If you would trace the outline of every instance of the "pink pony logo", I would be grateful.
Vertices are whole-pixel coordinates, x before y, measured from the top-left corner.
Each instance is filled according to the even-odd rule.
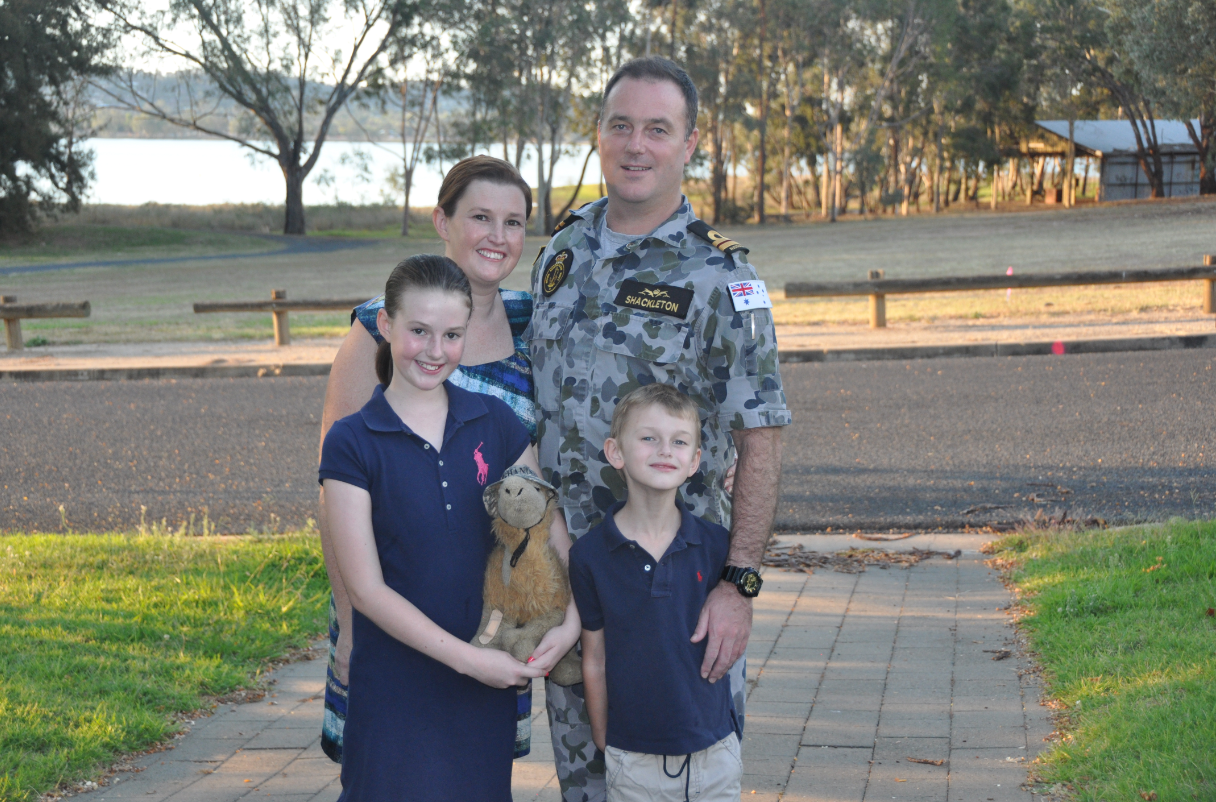
[[[488,478],[489,467],[485,460],[480,450],[484,442],[478,444],[478,447],[474,450],[473,457],[478,468],[477,479],[478,483],[484,486]]]

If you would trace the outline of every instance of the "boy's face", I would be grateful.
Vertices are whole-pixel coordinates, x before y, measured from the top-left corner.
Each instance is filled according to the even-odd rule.
[[[604,450],[609,463],[619,470],[623,470],[629,483],[660,491],[677,489],[698,470],[701,450],[694,445],[697,441],[696,425],[688,418],[674,415],[659,405],[650,405],[634,410],[627,420],[619,441],[611,438],[606,440]]]

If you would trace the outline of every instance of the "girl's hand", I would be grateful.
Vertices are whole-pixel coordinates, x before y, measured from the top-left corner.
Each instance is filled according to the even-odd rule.
[[[581,622],[576,618],[568,614],[562,624],[549,630],[538,644],[529,661],[528,665],[532,667],[539,667],[546,675],[563,658],[578,641],[581,634]]]
[[[470,653],[465,666],[461,672],[491,687],[504,688],[524,685],[530,679],[542,677],[545,672],[535,667],[535,663],[529,664],[522,663],[507,653],[496,649],[486,649],[469,646]]]

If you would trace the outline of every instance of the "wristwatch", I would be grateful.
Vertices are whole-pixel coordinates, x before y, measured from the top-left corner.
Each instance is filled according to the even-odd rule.
[[[720,578],[735,585],[738,590],[744,597],[751,598],[758,596],[763,582],[758,572],[753,568],[726,565]]]

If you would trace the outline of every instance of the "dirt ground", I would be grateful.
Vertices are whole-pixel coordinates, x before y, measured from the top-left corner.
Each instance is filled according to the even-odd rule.
[[[1120,204],[1067,210],[959,213],[865,220],[849,216],[836,224],[823,223],[725,227],[725,232],[751,249],[751,259],[780,302],[785,282],[795,280],[840,280],[862,278],[870,268],[883,268],[888,278],[1003,273],[1009,265],[1019,272],[1183,266],[1200,265],[1204,253],[1216,252],[1216,198]],[[289,298],[353,298],[376,295],[394,264],[411,253],[440,251],[439,240],[386,240],[328,253],[260,256],[153,264],[134,264],[0,275],[0,291],[30,302],[90,300],[93,314],[89,319],[25,321],[24,338],[43,338],[52,344],[181,340],[261,339],[271,336],[269,314],[195,315],[190,306],[197,301],[254,300],[268,297],[272,288],[286,288]],[[1140,314],[1157,309],[1179,315],[1198,312],[1198,292],[1189,285],[1158,293],[1156,301],[1134,288],[1123,290],[1126,302],[1093,309],[1089,290],[1076,289],[1061,302],[1037,300],[1016,310],[1018,317],[1079,312],[1097,314]],[[799,309],[795,303],[777,314],[791,316],[791,323],[864,321],[864,301],[840,300],[833,308]],[[297,337],[338,336],[348,326],[345,313],[292,314],[292,332]],[[947,317],[968,318],[998,310],[1004,298],[994,296],[972,307],[970,301],[956,296]],[[504,286],[526,289],[531,261],[544,240],[529,237],[520,266]],[[909,320],[934,319],[933,302],[922,299],[904,315]],[[891,321],[899,321],[898,300],[891,300]]]

